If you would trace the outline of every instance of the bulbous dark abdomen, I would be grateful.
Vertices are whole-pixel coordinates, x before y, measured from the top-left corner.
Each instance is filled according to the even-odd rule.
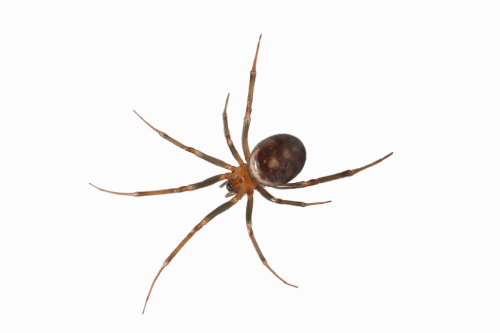
[[[300,139],[288,134],[279,134],[267,138],[263,140],[255,147],[250,156],[248,162],[248,170],[251,177],[256,183],[265,186],[275,186],[285,184],[297,176],[304,166],[306,159],[306,151],[304,146]]]

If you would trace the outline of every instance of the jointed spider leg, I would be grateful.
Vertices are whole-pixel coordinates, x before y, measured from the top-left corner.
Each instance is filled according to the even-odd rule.
[[[228,94],[226,101],[224,110],[223,114],[224,132],[227,142],[233,156],[237,161],[240,165],[244,163],[235,147],[234,146],[233,141],[231,140],[229,128],[228,129],[227,113],[226,113],[229,97],[230,94]]]
[[[236,168],[223,161],[205,154],[199,151],[194,149],[195,148],[188,147],[177,141],[163,132],[158,130],[151,125],[146,121],[134,110],[135,113],[151,128],[155,131],[163,138],[169,141],[180,148],[192,153],[197,156],[209,162],[218,166],[232,171]]]
[[[146,299],[143,311],[143,315],[149,298],[155,283],[162,271],[170,262],[190,239],[197,232],[212,219],[230,208],[238,202],[242,198],[239,196],[234,197],[234,198],[218,207],[205,217],[200,223],[195,226],[192,230],[181,242],[170,255],[163,263],[162,266],[157,274],[154,279],[151,286]]]
[[[323,177],[316,179],[305,181],[293,183],[289,183],[277,186],[273,186],[273,188],[280,189],[290,189],[301,188],[318,184],[346,177],[349,177],[363,170],[375,165],[379,163],[393,154],[392,152],[386,156],[370,164],[360,168],[352,170],[347,170],[343,172],[328,176]]]
[[[271,269],[266,260],[260,249],[254,236],[252,227],[252,223],[253,199],[253,189],[248,195],[248,199],[246,211],[247,228],[249,236],[263,264],[278,278],[283,282],[288,285],[297,288],[299,288],[296,286],[288,283],[279,276]]]
[[[322,202],[308,203],[278,199],[273,196],[262,187],[258,185],[257,189],[260,193],[263,196],[268,200],[274,203],[291,205],[296,206],[306,207],[307,206],[323,204],[331,202],[331,201]]]
[[[187,191],[191,191],[206,187],[214,184],[222,180],[229,179],[230,173],[225,173],[227,174],[223,174],[211,177],[201,182],[177,188],[161,190],[153,191],[135,192],[131,193],[115,192],[106,190],[99,188],[94,185],[90,183],[89,184],[94,187],[101,191],[113,194],[131,196],[139,197],[140,196],[148,196],[166,194],[175,193],[179,193]]]
[[[250,155],[250,151],[248,141],[248,133],[251,119],[250,115],[252,111],[253,94],[256,76],[256,65],[259,49],[261,37],[263,35],[260,35],[256,53],[253,64],[250,74],[250,80],[248,96],[247,103],[246,114],[244,120],[244,124],[242,134],[242,143],[245,159],[247,161]]]

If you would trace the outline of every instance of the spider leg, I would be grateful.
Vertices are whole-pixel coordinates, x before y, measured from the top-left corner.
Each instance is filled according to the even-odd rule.
[[[178,193],[187,191],[191,191],[206,187],[214,184],[222,180],[229,179],[230,173],[225,173],[227,174],[223,174],[211,177],[201,182],[177,188],[161,190],[153,191],[137,192],[129,193],[115,192],[106,190],[99,188],[94,185],[90,183],[89,184],[94,187],[101,191],[113,194],[131,196],[137,197],[144,196],[160,195],[163,194]]]
[[[343,172],[328,176],[323,177],[316,179],[305,181],[293,183],[289,183],[277,186],[273,186],[273,188],[280,189],[290,189],[301,188],[314,185],[346,177],[349,177],[363,170],[375,165],[379,163],[393,154],[392,152],[386,156],[372,163],[360,168],[352,170],[347,170]]]
[[[177,141],[163,132],[158,130],[151,125],[146,121],[134,110],[137,116],[142,120],[151,128],[155,131],[163,138],[169,141],[180,148],[192,153],[197,156],[211,163],[223,168],[233,171],[236,168],[223,161],[205,154],[191,147],[188,147]]]
[[[322,202],[308,203],[278,199],[273,196],[262,187],[258,185],[257,189],[260,193],[263,196],[268,200],[274,203],[291,205],[296,206],[306,207],[307,206],[323,204],[331,202],[331,201]]]
[[[146,306],[155,283],[162,271],[171,261],[183,247],[192,237],[196,233],[205,225],[215,217],[220,214],[227,210],[237,203],[242,197],[238,196],[221,205],[214,210],[209,214],[199,223],[192,229],[190,233],[186,236],[169,256],[163,263],[162,266],[155,277],[153,281],[147,296],[144,307],[143,311],[143,315],[146,307]]]
[[[237,161],[240,165],[244,163],[234,145],[232,141],[230,136],[230,132],[228,127],[227,114],[226,112],[228,103],[229,97],[230,94],[228,94],[223,114],[224,132],[229,148],[230,149],[233,156]]]
[[[293,287],[298,288],[297,286],[288,283],[275,273],[270,267],[267,262],[267,261],[261,251],[255,238],[252,227],[252,222],[253,200],[253,189],[248,195],[248,199],[246,211],[247,228],[249,236],[263,264],[279,279],[286,284]]]
[[[256,65],[259,49],[261,37],[263,35],[260,35],[256,53],[253,64],[250,74],[250,80],[248,96],[247,103],[246,114],[244,120],[242,135],[242,144],[245,157],[245,160],[248,160],[250,153],[248,141],[248,133],[251,119],[250,115],[252,111],[253,94],[256,76]]]

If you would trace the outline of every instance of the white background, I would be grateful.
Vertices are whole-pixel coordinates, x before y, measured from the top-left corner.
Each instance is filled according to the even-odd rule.
[[[307,1],[109,2],[4,1],[0,7],[1,207],[0,330],[6,332],[499,332],[500,328],[500,251],[498,122],[500,77],[499,10],[496,1]],[[233,140],[242,155],[240,139],[252,60],[260,33],[262,39],[249,140],[251,147],[272,134],[289,133],[301,138],[309,152],[306,165],[297,182],[363,166],[393,151],[394,156],[354,177],[299,190],[271,191],[277,197],[310,202],[332,200],[330,204],[304,208],[272,204],[256,193],[253,218],[255,235],[271,267],[298,290],[284,285],[261,264],[244,227],[246,199],[211,222],[186,245],[159,278],[144,316],[140,313],[151,282],[161,264],[193,226],[225,200],[226,190],[214,186],[193,192],[141,198],[116,196],[96,191],[88,182],[110,190],[128,192],[169,188],[192,184],[224,171],[162,140],[131,111],[135,109],[149,122],[185,144],[234,164],[223,135],[222,112],[227,92],[231,92],[228,115]]]

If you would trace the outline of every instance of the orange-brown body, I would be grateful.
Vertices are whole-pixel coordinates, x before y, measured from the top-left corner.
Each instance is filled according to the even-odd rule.
[[[227,187],[228,191],[235,194],[239,201],[242,197],[246,194],[252,193],[259,185],[253,181],[249,174],[246,163],[243,163],[234,169],[230,175],[228,180]]]

